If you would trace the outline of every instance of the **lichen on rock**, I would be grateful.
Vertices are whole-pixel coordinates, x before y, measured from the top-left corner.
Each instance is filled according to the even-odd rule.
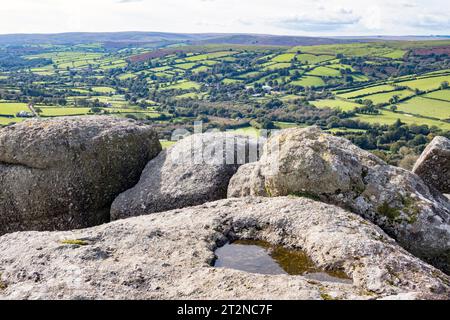
[[[149,126],[141,125],[134,121],[106,116],[90,116],[88,117],[64,117],[41,120],[32,120],[0,129],[0,234],[25,230],[66,230],[93,226],[110,221],[109,213],[111,204],[117,195],[136,184],[144,166],[162,150],[156,133]]]
[[[241,165],[258,160],[259,148],[259,140],[229,133],[213,132],[209,133],[192,135],[180,141],[148,163],[137,185],[121,194],[114,202],[111,209],[111,216],[113,220],[165,211],[173,209],[186,207],[226,198],[229,181]]]
[[[403,246],[411,252],[450,273],[450,262],[447,257],[450,247],[450,202],[443,195],[426,185],[420,177],[406,170],[388,165],[374,155],[357,147],[347,140],[324,133],[317,126],[304,129],[288,129],[269,139],[265,146],[263,154],[258,162],[242,166],[231,180],[228,191],[229,197],[306,195],[330,204],[334,204],[358,214],[378,225]]]
[[[312,299],[448,299],[450,294],[450,277],[408,253],[378,227],[357,215],[337,207],[303,198],[280,197],[276,198],[250,198],[228,199],[162,213],[121,220],[88,229],[65,232],[22,232],[0,236],[0,267],[2,279],[9,284],[0,294],[0,299]],[[272,244],[306,252],[316,265],[325,270],[342,270],[354,283],[344,283],[315,280],[302,276],[276,275],[263,275],[213,267],[216,247],[237,239],[248,240],[262,240]],[[65,239],[82,239],[89,244],[81,246],[72,246],[60,244]]]
[[[439,136],[434,138],[424,151],[414,166],[413,172],[420,176],[427,184],[443,193],[450,193],[450,140],[444,137]]]

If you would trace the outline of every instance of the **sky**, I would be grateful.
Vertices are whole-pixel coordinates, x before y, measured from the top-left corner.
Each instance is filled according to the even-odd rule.
[[[301,0],[75,0],[2,0],[0,6],[0,33],[41,33],[86,32],[145,31],[191,33],[250,33],[319,36],[397,35],[450,35],[450,3],[446,0]]]

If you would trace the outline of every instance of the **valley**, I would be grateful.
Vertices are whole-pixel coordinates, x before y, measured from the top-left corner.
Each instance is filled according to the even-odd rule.
[[[394,165],[409,155],[418,155],[435,135],[450,135],[450,58],[446,49],[450,47],[450,40],[432,41],[378,41],[290,46],[206,43],[173,43],[159,46],[137,43],[80,42],[68,44],[42,44],[0,45],[0,125],[4,126],[34,117],[27,106],[31,104],[41,118],[102,114],[133,119],[153,124],[157,128],[164,146],[170,146],[171,132],[178,127],[191,128],[195,121],[202,121],[205,127],[257,135],[259,130],[314,125],[340,136],[344,136],[361,147],[372,151]]]

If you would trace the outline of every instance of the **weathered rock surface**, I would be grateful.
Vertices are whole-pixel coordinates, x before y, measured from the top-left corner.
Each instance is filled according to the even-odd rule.
[[[374,299],[448,299],[450,292],[450,278],[440,271],[416,258],[400,247],[378,227],[358,216],[337,207],[302,198],[282,197],[278,198],[254,198],[228,199],[189,208],[117,221],[88,229],[69,232],[28,232],[8,234],[0,238],[0,299]],[[306,251],[318,266],[328,269],[341,269],[353,280],[353,284],[312,280],[302,276],[252,274],[230,269],[217,269],[212,266],[215,249],[229,240],[250,239],[262,240],[292,248],[300,248]]]
[[[420,177],[406,170],[388,165],[372,154],[356,147],[347,140],[326,134],[316,127],[305,129],[288,129],[269,139],[259,162],[242,166],[236,175],[231,179],[228,193],[229,197],[256,196],[284,196],[294,194],[313,198],[349,209],[378,225],[411,252],[450,273],[450,202],[443,195],[428,188]]]
[[[431,143],[426,148],[416,163],[413,169],[413,172],[420,176],[424,180],[426,184],[444,193],[450,193],[450,140],[444,137],[435,137]]]
[[[227,133],[206,133],[192,135],[182,140],[167,150],[163,151],[159,156],[150,162],[145,169],[138,184],[133,188],[120,195],[114,202],[111,209],[111,216],[113,220],[191,206],[226,198],[229,181],[241,165],[258,159],[258,142],[248,137],[240,136]]]
[[[150,127],[139,125],[134,121],[104,116],[97,117],[67,117],[44,120],[33,120],[0,129],[0,234],[16,231],[29,230],[66,230],[91,226],[109,221],[110,206],[117,195],[131,187],[138,181],[140,174],[148,161],[156,156],[162,150],[157,135]]]

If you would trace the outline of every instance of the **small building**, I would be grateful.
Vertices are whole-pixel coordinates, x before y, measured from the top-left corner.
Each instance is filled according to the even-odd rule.
[[[267,92],[271,92],[273,88],[271,86],[265,85],[261,87],[263,88],[262,89]]]
[[[17,113],[16,116],[16,117],[27,118],[32,118],[35,116],[31,113],[26,111],[21,111]]]

